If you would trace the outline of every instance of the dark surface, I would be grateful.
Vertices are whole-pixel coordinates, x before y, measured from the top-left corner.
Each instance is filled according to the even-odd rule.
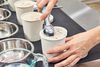
[[[59,9],[56,9],[52,11],[52,13],[55,19],[53,23],[52,22],[53,25],[65,27],[68,31],[68,36],[69,36],[82,32],[86,31],[75,22],[64,13]],[[88,56],[80,61],[78,62],[81,63],[93,60],[98,59],[100,59],[100,45],[98,45],[92,49],[89,53]],[[24,38],[24,34],[23,31],[22,26],[18,25],[16,18],[15,12],[12,12],[12,16],[7,20],[15,23],[19,26],[19,32],[15,35],[12,37],[23,38]],[[42,53],[41,45],[40,41],[36,41],[38,42],[33,42],[35,49],[35,53]],[[41,63],[39,63],[38,62],[37,67],[42,67]],[[50,64],[49,67],[53,67],[53,64]]]

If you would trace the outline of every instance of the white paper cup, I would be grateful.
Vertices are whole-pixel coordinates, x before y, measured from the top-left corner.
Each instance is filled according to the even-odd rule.
[[[43,26],[44,21],[42,21],[39,19],[41,15],[41,13],[35,12],[27,12],[29,13],[25,13],[21,16],[23,27],[24,33],[26,38],[30,40],[31,41],[36,41],[40,40],[40,38],[39,33]]]
[[[65,28],[57,26],[55,26],[54,29],[54,36],[48,36],[44,34],[43,30],[40,31],[40,35],[41,39],[42,47],[43,54],[46,55],[47,58],[52,57],[58,55],[56,54],[47,54],[47,50],[54,47],[65,43],[65,39],[67,35],[67,30]]]
[[[20,25],[22,25],[21,16],[22,14],[28,12],[32,12],[33,10],[33,2],[29,0],[24,0],[26,1],[21,0],[19,1],[17,1],[14,3],[16,12],[17,18]]]
[[[14,3],[19,0],[8,0],[9,7],[11,11],[15,11]]]
[[[9,5],[9,9],[10,7],[11,11],[15,11],[15,7],[14,4],[16,1],[20,1],[18,0],[7,0],[7,1]],[[25,1],[27,0],[22,0]]]

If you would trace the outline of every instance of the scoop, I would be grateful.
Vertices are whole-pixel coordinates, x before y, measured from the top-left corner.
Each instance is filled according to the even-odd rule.
[[[44,31],[43,29],[44,34],[48,35],[49,36],[54,36],[54,29],[52,25],[50,23],[50,18],[49,20],[50,15],[49,14],[45,20],[43,27]],[[43,14],[46,9],[46,7],[44,7],[42,11]]]
[[[46,18],[44,24],[44,31],[43,29],[44,33],[45,34],[49,36],[54,36],[54,29],[52,25],[50,23],[48,19],[49,18]]]

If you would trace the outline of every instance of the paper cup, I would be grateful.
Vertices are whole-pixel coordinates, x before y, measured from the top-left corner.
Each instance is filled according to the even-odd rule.
[[[15,11],[14,3],[19,0],[8,0],[9,7],[11,11]]]
[[[11,11],[15,11],[15,7],[14,4],[16,1],[20,1],[18,0],[7,0],[7,1],[9,5],[9,7]],[[22,0],[25,1],[27,0]],[[30,0],[28,0],[28,1],[29,1]]]
[[[22,25],[21,16],[22,14],[28,12],[32,12],[33,10],[33,2],[29,0],[24,0],[26,1],[21,0],[19,1],[18,1],[14,3],[16,12],[17,18],[20,25]]]
[[[44,21],[42,21],[39,19],[41,15],[41,13],[35,12],[27,12],[29,13],[25,13],[21,16],[23,27],[24,33],[26,38],[30,40],[31,41],[36,41],[40,40],[40,38],[39,33],[42,28]]]
[[[55,26],[54,29],[54,36],[48,36],[44,34],[43,30],[40,31],[40,35],[41,39],[42,47],[43,54],[46,55],[47,58],[52,57],[58,55],[56,54],[47,54],[47,50],[54,47],[65,43],[65,39],[67,35],[67,30],[65,28],[57,26]]]

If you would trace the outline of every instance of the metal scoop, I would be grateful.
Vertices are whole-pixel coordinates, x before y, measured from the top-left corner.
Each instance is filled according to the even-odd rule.
[[[50,18],[49,20],[50,15],[48,15],[48,16],[45,20],[43,27],[44,31],[43,29],[44,34],[48,35],[49,36],[54,36],[54,29],[52,25],[50,23]],[[42,11],[42,13],[44,13],[46,9],[46,7],[44,7]]]
[[[54,36],[54,29],[52,25],[51,25],[49,21],[49,17],[48,16],[45,20],[44,25],[44,32],[43,30],[44,34],[45,34],[49,36]]]

